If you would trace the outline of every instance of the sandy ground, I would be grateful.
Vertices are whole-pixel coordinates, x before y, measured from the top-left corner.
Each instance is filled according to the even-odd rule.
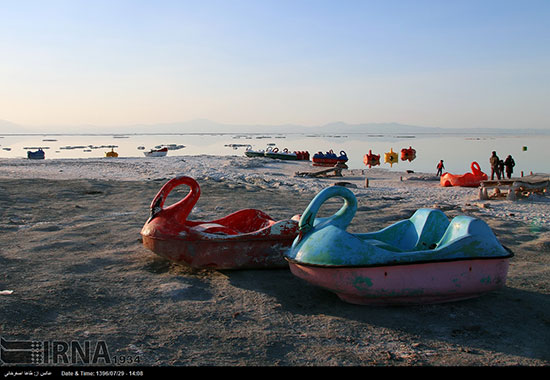
[[[548,366],[550,362],[550,248],[549,203],[544,200],[509,201],[505,200],[478,201],[477,189],[441,188],[431,174],[397,173],[380,169],[345,171],[343,178],[315,179],[293,178],[294,171],[318,170],[304,163],[261,162],[235,157],[230,165],[211,157],[159,160],[49,160],[33,165],[26,160],[0,160],[0,336],[8,340],[105,342],[113,361],[149,366],[462,366]],[[294,277],[288,269],[224,271],[194,270],[168,262],[142,247],[139,233],[149,214],[149,203],[166,180],[179,173],[196,177],[203,193],[192,215],[197,219],[212,219],[243,208],[259,208],[279,220],[302,212],[319,190],[341,180],[352,183],[360,206],[349,230],[356,232],[373,231],[410,216],[418,207],[439,207],[450,217],[463,213],[484,219],[502,243],[513,251],[506,287],[478,298],[445,304],[392,307],[361,306],[344,303],[337,296]],[[325,205],[327,214],[341,207],[337,201]],[[173,190],[175,199],[184,194]],[[365,189],[365,177],[369,178],[369,187]]]

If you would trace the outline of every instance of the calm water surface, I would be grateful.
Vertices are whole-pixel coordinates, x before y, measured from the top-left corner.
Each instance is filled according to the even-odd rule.
[[[353,169],[367,169],[363,162],[363,156],[371,150],[373,154],[381,154],[381,167],[394,171],[436,172],[435,166],[440,159],[444,160],[446,171],[457,174],[469,172],[471,161],[477,161],[486,173],[490,172],[488,161],[493,149],[503,160],[510,153],[517,163],[513,174],[519,176],[522,170],[526,176],[531,171],[537,173],[550,173],[550,135],[535,136],[531,135],[480,135],[476,136],[454,135],[383,135],[361,134],[324,135],[298,134],[274,135],[242,134],[168,134],[148,135],[144,134],[112,135],[0,135],[0,158],[26,158],[27,150],[35,150],[39,147],[44,147],[46,159],[87,158],[105,157],[105,153],[113,147],[120,157],[144,157],[143,152],[156,147],[172,144],[186,146],[181,149],[168,151],[168,156],[198,155],[202,154],[243,156],[247,144],[254,149],[265,149],[270,146],[291,151],[309,151],[311,156],[318,151],[325,152],[332,150],[337,154],[344,150],[349,157],[348,166]],[[399,160],[397,164],[384,163],[384,153],[392,150],[400,155],[401,149],[410,147],[416,149],[416,159],[411,162]]]

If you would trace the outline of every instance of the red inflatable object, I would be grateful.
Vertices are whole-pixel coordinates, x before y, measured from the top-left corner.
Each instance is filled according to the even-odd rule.
[[[407,148],[403,148],[401,151],[401,160],[403,161],[408,160],[409,162],[415,159],[416,157],[416,150],[411,147]]]
[[[276,221],[262,211],[253,209],[244,209],[212,221],[191,221],[186,219],[200,197],[200,187],[193,178],[182,176],[168,181],[161,189],[151,203],[151,216],[142,228],[141,233],[144,246],[159,255],[180,264],[184,264],[194,268],[233,269],[289,267],[283,255],[298,234],[298,215],[288,220]],[[182,184],[190,186],[190,192],[182,200],[167,207],[163,207],[166,199],[171,190]]]
[[[370,169],[373,165],[374,166],[380,165],[380,155],[371,154],[373,153],[371,152],[373,151],[369,150],[369,153],[364,155],[364,159],[363,160],[365,165],[367,165]]]
[[[462,175],[455,175],[448,173],[444,173],[440,178],[440,185],[446,187],[454,186],[471,187],[478,187],[481,181],[489,179],[488,178],[487,174],[483,173],[480,168],[479,164],[476,162],[471,162],[471,173],[466,173]]]

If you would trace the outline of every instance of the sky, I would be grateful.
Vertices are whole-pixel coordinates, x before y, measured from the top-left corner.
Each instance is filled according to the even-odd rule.
[[[550,128],[550,0],[544,0],[409,0],[10,0],[0,0],[0,119],[23,125],[58,126],[155,124],[204,119],[231,124],[296,124],[314,126],[340,121],[352,124],[389,122],[447,128]]]

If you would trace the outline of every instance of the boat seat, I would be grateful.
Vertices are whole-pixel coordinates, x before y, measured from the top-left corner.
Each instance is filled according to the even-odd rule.
[[[449,220],[441,210],[437,209],[419,209],[408,219],[399,221],[376,232],[370,233],[357,234],[356,236],[363,240],[374,239],[386,243],[385,248],[378,244],[382,248],[394,251],[413,251],[434,249],[446,230],[449,224]],[[392,249],[387,248],[392,246]]]
[[[459,239],[474,235],[484,236],[484,238],[495,236],[486,224],[481,222],[480,220],[469,216],[462,215],[454,217],[445,233],[437,244],[437,248],[441,248]]]
[[[375,232],[369,233],[361,233],[354,235],[358,238],[368,243],[379,242],[374,244],[385,249],[390,249],[387,247],[392,247],[391,251],[405,251],[413,247],[417,239],[417,235],[416,230],[413,224],[410,220],[402,220]],[[382,247],[382,242],[386,246]]]
[[[445,233],[450,223],[446,215],[440,209],[418,209],[410,219],[416,228],[418,237],[413,250],[419,250],[434,249],[437,245]]]

